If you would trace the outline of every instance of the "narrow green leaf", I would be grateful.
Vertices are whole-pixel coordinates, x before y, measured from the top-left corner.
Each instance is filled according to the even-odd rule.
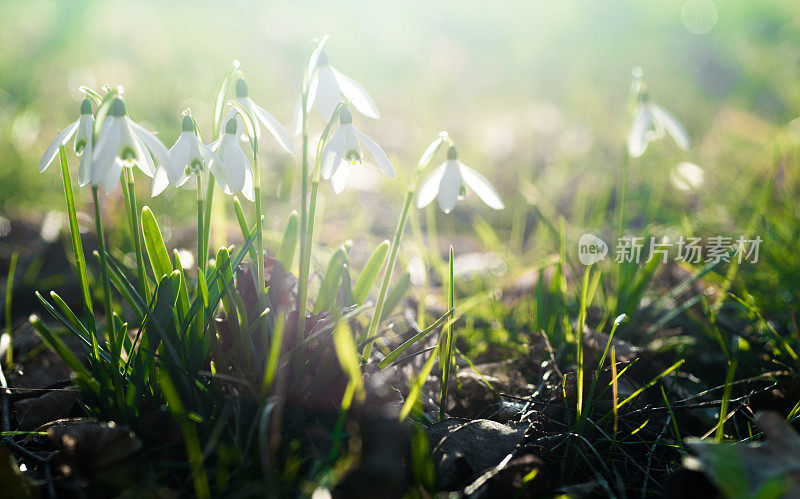
[[[66,345],[57,334],[43,324],[37,315],[31,315],[29,319],[30,323],[37,332],[45,345],[63,360],[72,371],[81,376],[88,378],[92,377],[88,370],[72,351]]]
[[[234,196],[233,201],[234,201],[235,213],[242,233],[245,240],[249,239],[252,233],[248,226],[245,214],[241,204],[237,196]],[[256,258],[256,254],[255,250],[252,246],[249,251],[250,256],[254,261]]]
[[[12,334],[13,330],[12,317],[12,303],[13,287],[17,262],[18,260],[18,254],[15,250],[12,254],[9,266],[6,285],[5,303],[4,310],[6,330],[4,335],[8,339],[4,340],[0,339],[0,346],[5,342],[6,354],[6,365],[9,366],[13,363],[13,339]],[[0,348],[0,353],[2,353],[2,348]]]
[[[147,253],[155,276],[157,281],[161,281],[162,277],[171,274],[173,270],[172,265],[157,222],[151,210],[145,205],[142,210],[142,227]]]
[[[63,184],[67,208],[72,246],[77,268],[85,310],[91,315],[93,315],[93,309],[88,277],[88,272],[79,231],[77,220],[76,210],[72,186],[69,172],[65,147],[62,145],[59,150]]]
[[[381,315],[381,321],[382,321],[389,317],[394,310],[405,296],[409,289],[411,284],[410,274],[406,271],[399,279],[397,283],[390,293],[387,295]]]
[[[156,340],[149,343],[154,347],[161,341],[174,364],[179,366],[183,364],[182,359],[176,347],[176,338],[173,319],[173,308],[178,297],[181,276],[179,271],[174,271],[160,279],[151,308],[152,312],[145,319],[143,326],[148,338]]]
[[[428,359],[423,366],[418,376],[410,388],[408,397],[406,399],[399,415],[400,421],[403,421],[408,415],[416,404],[423,386],[425,382],[428,378],[433,367],[435,361],[438,356],[439,345],[438,342]]]
[[[345,307],[349,307],[354,306],[355,302],[353,294],[353,289],[350,268],[348,264],[344,263],[342,267],[342,280],[341,287],[343,295],[342,301],[343,301],[342,305]]]
[[[433,323],[406,341],[389,354],[379,365],[379,369],[384,369],[395,361],[399,355],[415,343],[426,336],[432,331],[439,327],[446,319],[452,316],[454,312],[454,308],[451,308],[443,315]]]
[[[174,249],[172,262],[174,271],[180,271],[180,276],[179,293],[177,302],[179,315],[182,319],[188,312],[189,308],[189,303],[187,285],[186,279],[180,259],[179,253],[177,249]]]
[[[356,282],[353,293],[356,304],[360,304],[364,303],[376,279],[385,260],[386,255],[389,249],[390,241],[384,240],[375,250],[368,261]]]
[[[314,313],[317,314],[321,312],[330,310],[334,307],[341,277],[341,269],[346,257],[346,251],[344,247],[340,247],[332,256],[327,267],[326,273],[320,286],[318,297],[315,306]]]
[[[364,390],[362,374],[360,365],[361,363],[351,331],[346,321],[340,320],[335,329],[333,335],[334,344],[337,357],[343,370],[350,379],[350,383],[355,389],[356,394],[360,401],[364,399]]]
[[[293,210],[289,216],[281,245],[277,254],[277,259],[287,271],[290,271],[294,260],[298,238],[298,229],[299,219],[297,211]]]

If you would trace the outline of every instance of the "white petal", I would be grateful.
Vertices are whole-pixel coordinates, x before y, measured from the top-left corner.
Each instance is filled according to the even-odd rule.
[[[89,135],[87,143],[83,150],[79,166],[78,177],[78,182],[81,187],[88,185],[91,181],[90,170],[91,160],[93,149],[93,140],[92,135]]]
[[[134,132],[146,146],[158,163],[164,166],[169,170],[171,167],[171,159],[168,150],[160,140],[153,134],[140,125],[130,120],[128,120]]]
[[[368,149],[375,159],[379,167],[383,173],[391,178],[395,178],[396,176],[395,171],[389,159],[385,153],[375,141],[360,131],[356,130],[358,136],[365,146]]]
[[[318,87],[316,93],[316,102],[318,111],[323,120],[327,123],[331,118],[337,106],[342,100],[342,94],[335,76],[330,66],[325,66],[318,68],[317,73]]]
[[[156,166],[150,153],[143,141],[138,136],[134,136],[135,143],[139,151],[139,160],[136,161],[136,164],[143,173],[152,178],[156,172]]]
[[[689,149],[690,145],[690,139],[686,131],[677,119],[672,114],[656,104],[651,102],[648,106],[653,119],[671,136],[680,149],[685,151]]]
[[[345,139],[344,155],[346,158],[351,151],[355,151],[358,159],[355,163],[359,164],[363,164],[363,152],[356,128],[351,123],[341,125],[340,128],[344,133]]]
[[[182,132],[176,142],[168,151],[171,159],[171,164],[175,170],[183,170],[188,165],[191,147],[191,137],[195,134],[192,132]]]
[[[245,184],[246,176],[246,172],[252,169],[245,154],[239,146],[235,139],[231,137],[226,144],[223,144],[222,159],[226,176],[230,190],[234,192],[238,192],[242,190]]]
[[[310,80],[306,104],[306,112],[309,113],[316,101],[319,87],[319,83],[318,72],[315,70],[312,75]],[[302,106],[302,96],[299,96],[299,105]]]
[[[634,116],[628,137],[628,153],[631,158],[639,158],[645,151],[648,144],[648,139],[647,135],[652,123],[650,114],[645,104],[639,104],[634,112]]]
[[[242,195],[249,201],[253,202],[255,201],[254,182],[253,172],[249,168],[245,170],[245,179],[244,184],[241,190]]]
[[[102,126],[97,142],[93,148],[89,172],[90,177],[93,184],[97,185],[101,183],[107,170],[112,167],[117,155],[120,140],[120,136],[124,123],[121,118],[112,116],[106,118]]]
[[[79,123],[78,119],[67,126],[64,130],[59,133],[47,148],[39,164],[39,171],[42,172],[46,170],[58,153],[61,146],[66,144],[75,132]]]
[[[102,176],[97,183],[101,183],[107,193],[113,192],[119,184],[123,166],[119,160],[115,159],[105,170],[101,172]]]
[[[157,169],[153,179],[151,190],[151,197],[154,197],[158,195],[166,189],[170,182],[169,179],[169,174],[164,166],[160,165]]]
[[[352,165],[349,161],[342,159],[330,178],[333,189],[336,194],[341,193],[344,189],[346,187]]]
[[[346,140],[346,136],[344,128],[340,126],[328,142],[322,152],[321,171],[321,175],[323,179],[330,179],[335,169],[339,164],[344,153]]]
[[[77,155],[82,155],[84,149],[92,139],[93,135],[93,131],[94,119],[93,115],[89,114],[83,115],[83,113],[80,117],[74,144],[74,150]]]
[[[365,89],[357,82],[334,68],[330,68],[338,84],[341,93],[359,112],[368,117],[375,119],[379,118],[380,114],[374,102]]]
[[[479,198],[485,202],[490,207],[497,210],[504,209],[504,205],[498,193],[487,179],[482,175],[459,161],[458,162],[461,176],[465,184],[477,194]]]
[[[280,123],[268,112],[248,98],[250,101],[252,109],[255,114],[253,118],[258,120],[275,138],[278,142],[288,153],[293,154],[294,152],[294,145],[292,142],[291,138]]]
[[[457,163],[451,160],[446,163],[444,172],[441,180],[437,198],[440,208],[446,213],[450,213],[455,206],[462,186],[462,181]]]
[[[222,167],[221,168],[222,162],[218,163],[215,161],[209,164],[209,170],[214,177],[217,183],[224,192],[228,193],[230,192],[229,183]]]
[[[202,157],[208,167],[210,167],[213,165],[222,165],[222,160],[211,147],[204,144],[198,140],[198,144]]]
[[[438,193],[442,177],[445,171],[446,163],[443,163],[433,171],[422,183],[418,191],[416,204],[417,208],[423,208],[433,201]]]
[[[292,120],[291,127],[293,136],[297,136],[301,134],[302,130],[302,121],[303,117],[302,108],[302,96],[298,96],[295,106],[293,110]]]

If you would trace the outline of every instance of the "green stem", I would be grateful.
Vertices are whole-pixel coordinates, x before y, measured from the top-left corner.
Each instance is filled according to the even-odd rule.
[[[630,157],[626,149],[623,153],[623,162],[621,168],[621,173],[618,188],[619,189],[617,207],[617,235],[620,239],[624,234],[626,222],[626,202],[629,179]]]
[[[304,340],[305,319],[310,261],[306,261],[306,254],[311,252],[307,250],[309,224],[308,217],[308,161],[307,102],[307,93],[305,87],[301,98],[302,112],[302,171],[301,194],[300,252],[299,271],[299,289],[297,307],[298,318],[297,323],[297,339],[299,344]]]
[[[204,316],[205,308],[203,304],[199,279],[205,279],[205,266],[207,259],[204,250],[204,239],[205,235],[204,226],[204,212],[202,186],[202,180],[200,174],[196,174],[197,200],[197,237],[198,243],[197,255],[199,272],[196,293],[199,305],[196,316],[197,324],[197,335],[200,340],[203,336],[204,328]],[[211,179],[211,174],[208,178]]]
[[[138,276],[142,292],[142,296],[146,299],[150,296],[141,243],[141,232],[139,228],[139,219],[135,193],[134,176],[131,168],[123,168],[125,179],[127,185],[129,208],[131,237],[134,247],[136,258]]]
[[[104,307],[106,322],[107,333],[112,355],[114,355],[118,352],[117,345],[117,334],[111,295],[111,290],[104,236],[98,193],[98,188],[95,184],[92,189],[95,213],[95,222],[96,228],[98,249],[101,265],[101,277],[103,289]],[[122,397],[122,389],[120,381],[120,371],[116,366],[120,360],[112,357],[111,362],[115,363],[113,370],[114,373],[112,382],[118,398]]]
[[[207,268],[209,247],[211,220],[214,193],[215,179],[210,173],[208,176],[208,184],[205,197],[205,211],[203,229],[202,250],[198,248],[198,257],[202,256],[199,263],[205,275]]]
[[[443,368],[442,384],[439,413],[439,421],[444,419],[447,402],[447,397],[450,369],[452,362],[452,352],[454,340],[453,335],[452,319],[446,323],[444,334],[446,338],[447,354]],[[454,305],[454,275],[453,266],[454,254],[452,245],[451,244],[449,255],[449,275],[448,298],[448,309],[453,309]]]
[[[79,230],[77,221],[74,198],[64,145],[60,147],[60,155],[61,169],[70,227],[72,238],[72,244],[81,286],[82,295],[85,309],[93,321],[93,307],[88,280],[88,274]]]
[[[383,278],[373,314],[368,327],[366,338],[371,338],[375,336],[378,328],[393,271],[400,242],[404,231],[410,208],[416,190],[412,187],[407,193],[402,212],[398,221],[390,250],[388,255]],[[363,358],[368,360],[371,353],[372,345],[373,341],[369,341],[365,346],[362,354]],[[412,185],[417,182],[412,181]]]
[[[15,250],[12,254],[9,266],[6,285],[5,306],[5,312],[6,334],[8,338],[8,343],[6,353],[6,366],[10,367],[13,363],[13,328],[11,311],[12,307],[13,285],[15,276],[15,272],[18,259],[18,254]]]
[[[260,172],[258,157],[258,146],[256,136],[251,137],[252,144],[255,200],[256,222],[256,229],[257,233],[256,242],[256,264],[257,272],[256,276],[259,307],[259,317],[265,317],[264,312],[266,308],[265,269],[264,257],[263,234],[263,222],[262,199]],[[266,327],[261,333],[266,334]]]

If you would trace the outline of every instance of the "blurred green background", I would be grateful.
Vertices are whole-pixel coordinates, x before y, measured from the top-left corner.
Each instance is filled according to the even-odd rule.
[[[750,184],[742,181],[772,159],[766,149],[786,134],[779,129],[796,117],[800,108],[800,10],[793,0],[711,2],[707,0],[672,1],[558,2],[511,1],[502,3],[405,1],[401,2],[265,2],[0,1],[0,215],[39,219],[46,210],[63,207],[58,170],[37,173],[38,158],[55,134],[76,116],[80,100],[79,85],[123,84],[131,116],[157,132],[169,148],[179,133],[179,112],[189,106],[209,136],[211,103],[219,81],[233,58],[240,60],[254,99],[288,125],[299,87],[303,64],[312,38],[328,33],[331,63],[368,88],[383,114],[378,122],[357,116],[357,125],[383,145],[398,168],[401,182],[389,182],[367,170],[365,176],[389,187],[398,205],[386,217],[385,226],[392,226],[410,172],[427,140],[441,129],[448,129],[460,145],[462,160],[487,174],[513,206],[523,182],[530,182],[558,211],[571,212],[572,221],[598,224],[611,219],[602,213],[619,169],[630,112],[629,99],[631,67],[642,65],[651,97],[682,120],[694,142],[687,154],[662,140],[634,167],[633,185],[664,177],[679,161],[692,161],[706,171],[703,191],[677,200],[681,208],[668,217],[677,223],[683,216],[736,226],[737,214],[726,212],[732,201],[747,195]],[[288,171],[295,171],[300,157],[288,158],[265,146],[268,191],[277,197]],[[193,194],[173,189],[150,203],[156,212],[192,220]],[[361,193],[351,191],[327,203],[344,211],[374,183],[367,182]],[[633,193],[634,203],[665,187],[656,183]],[[580,203],[574,200],[581,193],[605,192],[604,199]],[[297,187],[283,189],[282,200],[297,205]],[[138,175],[143,197],[150,180]],[[279,209],[274,220],[285,220],[286,210]],[[311,128],[319,133],[323,125],[316,119]],[[490,214],[508,222],[505,214]]]

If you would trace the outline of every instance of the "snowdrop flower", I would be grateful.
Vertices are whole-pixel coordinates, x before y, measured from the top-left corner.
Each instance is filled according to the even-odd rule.
[[[119,182],[120,175],[123,167],[131,167],[135,165],[147,175],[152,178],[156,172],[156,167],[153,161],[154,157],[159,165],[168,169],[172,169],[170,156],[168,150],[152,133],[133,121],[127,116],[125,106],[122,100],[117,98],[110,106],[108,113],[104,121],[92,154],[89,177],[94,186],[102,183],[107,192],[113,191]]]
[[[417,207],[422,208],[428,205],[436,198],[440,207],[445,213],[449,213],[454,208],[457,201],[465,196],[466,192],[465,185],[474,191],[482,201],[492,208],[499,210],[504,208],[504,204],[496,191],[485,177],[479,173],[458,160],[456,148],[451,145],[448,150],[446,161],[432,172],[422,183],[417,195]]]
[[[194,121],[189,115],[184,115],[182,123],[182,131],[176,142],[169,150],[171,161],[168,165],[159,164],[152,185],[151,196],[157,196],[170,184],[177,186],[183,186],[191,176],[201,174],[206,171],[206,166],[216,178],[223,178],[218,182],[223,186],[226,182],[220,168],[222,162],[216,153],[202,142],[196,133]]]
[[[59,151],[60,147],[64,145],[75,135],[74,148],[75,153],[81,157],[78,178],[80,186],[86,185],[89,181],[87,159],[91,157],[92,153],[92,144],[94,120],[91,101],[86,97],[81,104],[81,112],[80,117],[70,124],[56,136],[46,150],[39,164],[39,171],[44,172],[53,161]]]
[[[248,111],[254,122],[256,137],[260,139],[262,126],[268,130],[275,138],[281,147],[290,154],[294,154],[294,145],[291,138],[277,119],[253,101],[249,96],[248,87],[244,78],[240,78],[236,84],[236,100]],[[244,124],[241,117],[237,112],[235,108],[232,108],[227,115],[226,119],[236,118],[239,130],[245,130]]]
[[[340,126],[326,145],[322,153],[321,174],[324,179],[330,179],[335,193],[342,192],[346,184],[352,166],[359,166],[363,164],[362,143],[369,151],[376,161],[378,166],[383,173],[392,178],[396,177],[395,171],[390,161],[380,146],[369,137],[358,130],[352,124],[352,116],[348,107],[343,107],[340,114]]]
[[[325,49],[320,49],[316,61],[312,61],[311,76],[307,99],[307,113],[315,104],[320,115],[325,122],[329,121],[339,103],[344,101],[350,104],[363,115],[377,120],[380,116],[376,105],[365,89],[357,82],[331,66]],[[302,109],[301,98],[299,98],[295,107],[293,123],[295,135],[299,135],[302,124]]]
[[[637,96],[637,103],[628,137],[628,152],[631,158],[637,158],[642,156],[650,142],[661,138],[667,133],[684,152],[690,148],[690,138],[680,122],[670,113],[650,100],[645,89],[641,69],[637,67],[633,70],[634,78],[633,88]]]
[[[216,152],[221,161],[220,168],[215,171],[214,175],[224,192],[229,195],[241,192],[247,200],[253,202],[255,198],[254,185],[254,178],[251,165],[245,152],[240,148],[237,131],[237,122],[235,118],[231,118],[227,122],[224,136],[211,144],[212,150]]]

